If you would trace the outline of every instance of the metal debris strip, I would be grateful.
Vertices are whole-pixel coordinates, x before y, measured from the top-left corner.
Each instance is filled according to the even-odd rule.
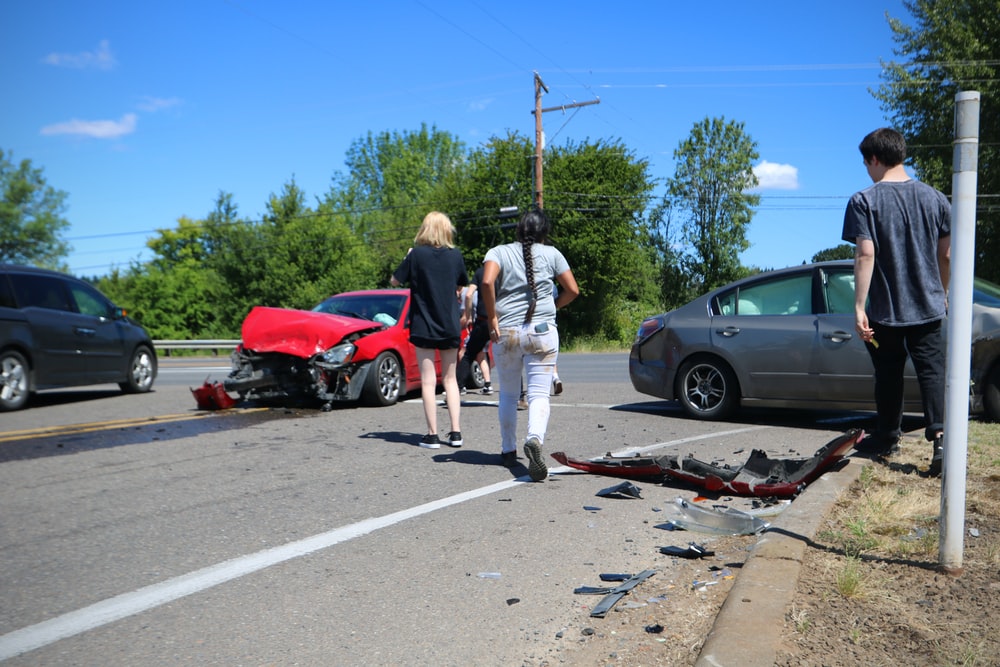
[[[670,521],[675,527],[693,531],[722,535],[745,535],[760,534],[770,527],[769,523],[757,517],[732,508],[721,511],[714,508],[706,508],[697,506],[683,498],[677,497],[672,505],[673,510],[677,516]]]
[[[591,610],[590,616],[603,618],[613,606],[637,585],[655,574],[656,570],[645,570],[631,577],[618,586],[614,587],[579,587],[574,590],[574,594],[605,594],[604,598]]]

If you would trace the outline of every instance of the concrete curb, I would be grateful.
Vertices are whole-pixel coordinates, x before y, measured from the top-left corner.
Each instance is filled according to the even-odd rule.
[[[808,542],[813,540],[822,520],[839,496],[860,474],[868,460],[848,457],[846,465],[839,470],[826,473],[812,483],[783,511],[762,536],[741,569],[705,641],[695,667],[770,667],[774,665],[787,611],[793,599]]]

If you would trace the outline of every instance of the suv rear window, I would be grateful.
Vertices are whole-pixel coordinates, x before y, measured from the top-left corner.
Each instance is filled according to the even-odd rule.
[[[0,273],[0,307],[14,308],[17,306],[6,274]]]
[[[69,295],[63,280],[55,277],[12,273],[9,278],[19,307],[34,307],[65,311],[74,311],[69,301]]]

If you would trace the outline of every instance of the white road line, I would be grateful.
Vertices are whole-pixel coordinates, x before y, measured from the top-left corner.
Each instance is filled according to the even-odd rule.
[[[139,613],[283,562],[306,555],[434,511],[501,491],[529,481],[528,475],[465,492],[379,517],[372,518],[280,546],[228,560],[196,571],[110,598],[69,613],[0,636],[0,662],[61,640]],[[758,426],[694,436],[628,451],[633,453],[765,428]],[[553,473],[569,472],[572,468],[562,466],[549,470]]]

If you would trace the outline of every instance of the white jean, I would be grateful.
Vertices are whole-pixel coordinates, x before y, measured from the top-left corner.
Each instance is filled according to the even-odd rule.
[[[517,451],[517,403],[520,395],[522,368],[527,374],[528,428],[526,438],[536,437],[540,443],[544,442],[550,412],[549,397],[558,354],[559,342],[558,330],[550,324],[547,331],[540,333],[535,331],[536,324],[528,324],[517,327],[500,329],[493,349],[499,385],[499,420],[503,452]]]

